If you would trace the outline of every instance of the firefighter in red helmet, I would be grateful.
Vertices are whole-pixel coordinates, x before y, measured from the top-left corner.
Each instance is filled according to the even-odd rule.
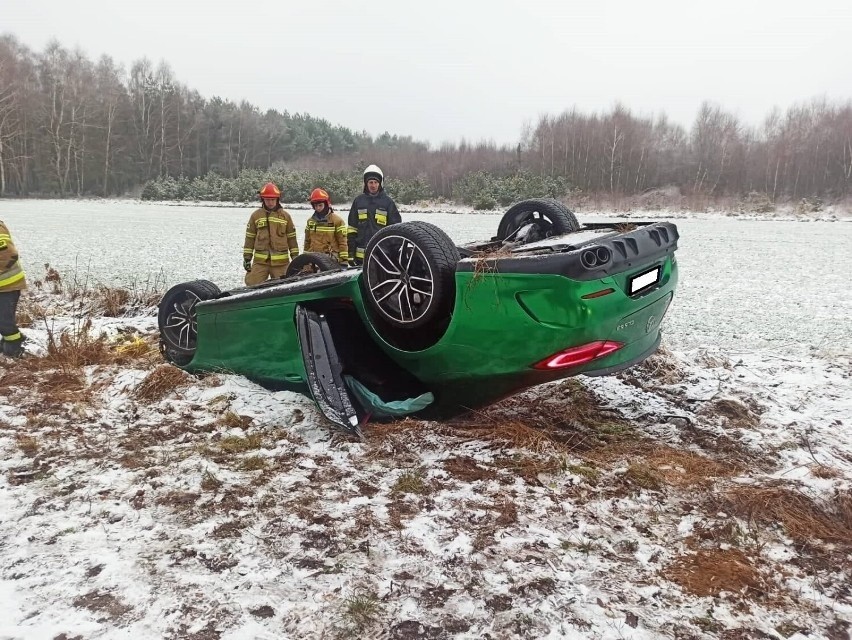
[[[349,261],[347,231],[347,226],[343,219],[333,211],[329,195],[324,189],[315,188],[310,195],[310,202],[313,209],[313,215],[308,219],[305,232],[304,251],[324,253],[331,255],[342,265],[347,265]]]
[[[284,275],[291,260],[299,255],[296,229],[290,214],[280,206],[280,191],[276,185],[270,182],[260,190],[259,195],[262,205],[251,214],[246,230],[243,254],[243,263],[246,271],[245,282],[249,286],[262,283],[270,278],[279,278]]]

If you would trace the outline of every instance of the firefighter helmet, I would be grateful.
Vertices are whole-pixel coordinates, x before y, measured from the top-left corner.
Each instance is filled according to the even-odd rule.
[[[370,179],[376,179],[381,186],[383,183],[383,173],[381,169],[376,165],[372,164],[367,167],[364,172],[364,180],[365,184]]]
[[[323,189],[319,188],[315,188],[311,193],[309,199],[312,204],[319,202],[324,202],[330,206],[331,204],[330,198],[328,193]]]
[[[273,182],[269,182],[260,190],[259,194],[261,198],[280,198],[280,191],[277,186]]]

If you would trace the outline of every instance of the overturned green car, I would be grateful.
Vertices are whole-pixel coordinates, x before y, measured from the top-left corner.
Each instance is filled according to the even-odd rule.
[[[678,277],[675,253],[679,236],[672,222],[579,224],[572,212],[555,200],[539,199],[517,203],[502,216],[495,236],[488,242],[458,246],[439,228],[426,222],[407,222],[384,228],[369,241],[361,268],[340,269],[334,260],[322,254],[303,254],[292,262],[285,278],[223,292],[210,281],[198,280],[173,286],[161,300],[158,317],[163,355],[187,371],[225,371],[241,374],[271,388],[296,390],[312,397],[329,421],[355,431],[368,420],[410,415],[440,419],[488,404],[530,386],[575,375],[608,375],[639,363],[657,350],[661,336],[660,324],[672,300]]]

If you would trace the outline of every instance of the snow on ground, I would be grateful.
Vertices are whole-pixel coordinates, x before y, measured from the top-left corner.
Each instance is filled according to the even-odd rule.
[[[206,639],[285,638],[780,638],[837,640],[848,637],[852,623],[852,390],[850,358],[701,347],[668,349],[618,377],[573,379],[538,387],[470,417],[443,424],[410,420],[390,425],[368,424],[363,442],[330,428],[309,400],[289,392],[272,392],[232,374],[192,377],[162,362],[155,346],[156,322],[150,298],[53,283],[28,292],[21,309],[32,319],[28,359],[0,363],[0,639],[184,638]]]

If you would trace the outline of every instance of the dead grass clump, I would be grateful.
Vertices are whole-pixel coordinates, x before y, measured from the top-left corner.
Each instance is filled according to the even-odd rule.
[[[20,327],[24,328],[31,327],[35,319],[44,315],[43,309],[26,298],[22,297],[21,301],[16,310],[16,324]]]
[[[629,462],[629,467],[624,477],[625,482],[630,486],[659,491],[666,485],[680,488],[695,487],[708,487],[721,478],[728,478],[740,471],[740,467],[732,463],[718,461],[696,453],[676,449],[645,440],[626,440],[582,454],[585,460],[608,466]]]
[[[472,412],[450,423],[448,428],[452,434],[468,436],[472,434],[481,439],[492,440],[541,453],[557,450],[586,450],[604,443],[608,445],[625,437],[636,438],[629,425],[617,411],[609,408],[591,391],[575,379],[514,396],[480,411]]]
[[[157,305],[161,297],[161,293],[152,288],[150,282],[140,287],[134,282],[130,289],[109,287],[104,285],[99,285],[90,293],[92,304],[91,312],[100,314],[107,317],[116,317],[125,316],[131,313],[140,311]]]
[[[644,489],[645,490],[659,492],[663,490],[664,483],[662,478],[656,470],[647,464],[642,463],[631,464],[623,476],[623,481],[632,488]]]
[[[241,532],[246,526],[245,522],[238,520],[233,520],[224,523],[216,527],[212,532],[212,537],[217,539],[226,538],[236,538],[241,536]]]
[[[118,317],[124,314],[130,301],[130,292],[125,289],[107,287],[99,284],[94,292],[94,307],[92,311],[100,314],[106,317]]]
[[[353,596],[345,601],[342,612],[343,626],[346,631],[341,633],[341,637],[353,637],[346,634],[351,632],[355,635],[359,635],[377,622],[382,612],[381,602],[374,592],[364,592]]]
[[[819,540],[840,545],[846,548],[852,547],[852,491],[837,492],[830,501],[818,501],[794,489],[777,486],[773,487],[736,487],[727,492],[722,501],[722,509],[746,520],[751,524],[763,525],[780,524],[788,535],[798,542],[807,543]]]
[[[510,472],[520,477],[529,483],[539,483],[539,475],[550,475],[561,471],[564,466],[563,460],[559,457],[553,456],[543,458],[527,455],[517,454],[512,456],[503,458],[495,458],[494,465],[500,468]]]
[[[30,436],[20,434],[16,436],[16,444],[26,457],[35,457],[41,447],[38,440]]]
[[[613,226],[616,232],[622,233],[632,231],[638,228],[634,223],[625,222],[623,223],[618,223]]]
[[[835,468],[820,464],[813,464],[808,467],[815,477],[822,479],[834,479],[842,476],[841,472]]]
[[[76,369],[85,366],[100,364],[110,364],[116,362],[116,357],[111,348],[105,335],[93,336],[92,331],[92,321],[87,318],[83,323],[62,332],[57,336],[52,327],[47,328],[47,353],[43,359],[46,363],[60,368],[66,371]]]
[[[595,429],[603,427],[605,431],[613,432],[618,431],[620,427],[628,428],[628,424],[618,412],[606,406],[606,402],[601,399],[578,380],[570,379],[549,389],[550,395],[542,400],[542,409],[546,410],[545,419],[558,418],[561,424],[583,426]]]
[[[706,351],[701,351],[697,357],[695,362],[704,367],[710,369],[717,368],[732,369],[733,365],[730,361],[722,357],[718,357],[711,355]]]
[[[490,420],[483,419],[453,426],[459,430],[463,430],[468,435],[472,434],[481,439],[500,443],[537,452],[543,452],[552,450],[555,442],[547,433],[537,428],[529,426],[523,422],[515,420]]]
[[[123,603],[117,598],[111,594],[93,591],[84,595],[77,597],[73,602],[73,606],[80,608],[84,608],[96,613],[104,614],[111,619],[117,619],[132,611],[133,608]]]
[[[162,496],[156,500],[156,504],[160,505],[169,506],[176,508],[191,508],[199,498],[199,494],[191,492],[176,491],[172,491],[164,496]]]
[[[218,420],[219,424],[227,428],[236,428],[245,429],[250,426],[254,419],[250,416],[240,415],[232,411],[228,410]]]
[[[205,491],[216,491],[223,486],[224,483],[208,470],[205,470],[201,482],[201,489]]]
[[[667,484],[680,487],[688,487],[707,484],[719,478],[730,477],[739,471],[738,467],[731,464],[716,461],[701,455],[687,451],[682,451],[666,447],[658,447],[651,450],[646,457],[648,464],[654,467],[656,473],[662,477]]]
[[[232,454],[237,454],[252,450],[256,450],[262,447],[262,435],[259,433],[249,434],[246,438],[235,436],[230,436],[222,439],[219,443],[219,447],[223,453]]]
[[[253,456],[239,460],[237,467],[239,470],[246,471],[252,471],[265,470],[267,467],[267,463],[266,459],[260,456]]]
[[[760,419],[747,405],[735,398],[723,398],[715,401],[702,408],[701,413],[710,416],[720,416],[726,419],[727,423],[731,426],[739,428],[754,428],[759,425]]]
[[[82,371],[66,369],[60,369],[47,373],[38,380],[37,388],[44,394],[44,399],[46,403],[52,404],[56,403],[61,404],[70,400],[70,394],[77,394],[85,388],[86,384]],[[76,396],[78,400],[83,398]]]
[[[743,594],[750,589],[764,594],[768,591],[768,585],[742,551],[736,549],[701,550],[695,553],[681,556],[662,573],[665,578],[679,585],[691,594],[701,597],[716,597],[723,591],[737,594]]]
[[[500,527],[506,527],[518,521],[518,513],[516,503],[508,496],[504,496],[503,500],[498,505],[499,514],[496,520],[496,525]]]
[[[412,472],[405,472],[398,478],[391,491],[392,493],[401,494],[427,494],[429,490],[424,478],[424,474],[422,470],[416,470]]]
[[[484,466],[479,462],[468,456],[460,456],[447,459],[443,463],[444,469],[451,475],[465,482],[472,482],[482,480],[487,480],[495,478],[497,474],[495,470]]]
[[[402,437],[406,440],[410,440],[428,431],[434,431],[425,422],[408,418],[396,421],[379,423],[381,422],[370,423],[366,433],[371,442],[380,443]],[[303,418],[300,414],[295,422],[301,422]]]
[[[37,378],[35,372],[31,359],[25,359],[17,363],[21,366],[15,366],[4,370],[0,370],[0,391],[6,392],[30,388],[35,384]]]
[[[620,374],[619,377],[635,379],[641,381],[651,380],[664,385],[674,385],[682,382],[687,379],[687,374],[682,365],[672,353],[664,347],[660,347],[657,352],[653,354],[641,363]]]
[[[147,375],[136,389],[134,394],[137,399],[151,401],[159,400],[175,389],[189,382],[190,378],[189,374],[180,369],[169,364],[164,364],[157,367]]]

